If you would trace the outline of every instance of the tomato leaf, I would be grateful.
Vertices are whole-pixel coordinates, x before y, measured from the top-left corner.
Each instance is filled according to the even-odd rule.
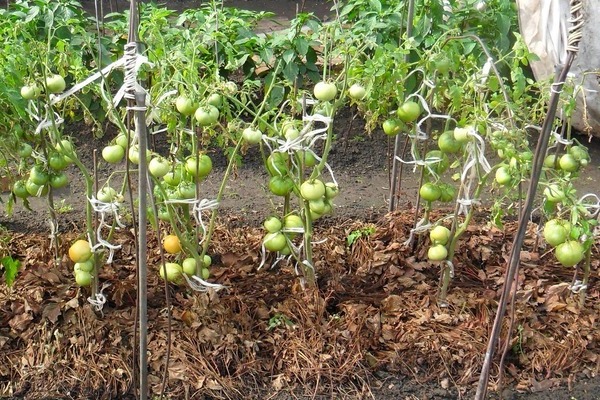
[[[9,288],[13,284],[21,265],[20,261],[15,259],[10,256],[6,256],[1,259],[0,262],[2,266],[5,271],[5,281]]]

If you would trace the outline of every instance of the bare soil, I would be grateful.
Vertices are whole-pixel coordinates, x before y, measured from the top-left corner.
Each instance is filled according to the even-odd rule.
[[[448,308],[436,304],[438,268],[425,261],[426,241],[414,248],[403,244],[414,221],[412,202],[419,179],[408,170],[403,175],[399,212],[388,215],[390,142],[380,130],[368,135],[350,108],[336,117],[335,128],[337,139],[329,161],[343,193],[336,200],[335,214],[318,222],[316,254],[319,291],[301,291],[291,263],[281,262],[271,268],[275,260],[269,257],[264,269],[256,270],[262,259],[260,222],[273,210],[266,193],[267,176],[251,151],[228,185],[220,210],[219,228],[210,252],[215,261],[211,279],[229,287],[225,292],[205,294],[170,286],[171,334],[170,374],[166,391],[169,398],[265,398],[278,399],[305,398],[431,400],[472,398],[497,300],[507,253],[515,227],[509,223],[503,231],[488,227],[485,207],[462,242]],[[47,207],[43,201],[33,201],[31,212],[18,205],[13,216],[0,215],[0,224],[8,229],[9,238],[0,248],[23,262],[24,268],[12,290],[0,284],[0,393],[14,399],[69,399],[132,398],[135,384],[135,286],[134,239],[128,229],[116,236],[123,247],[112,266],[103,267],[100,280],[111,285],[104,290],[108,300],[103,316],[93,311],[86,300],[88,292],[74,285],[69,261],[54,264],[48,238]],[[551,255],[530,240],[526,243],[515,311],[515,329],[511,338],[504,376],[505,388],[498,395],[496,359],[490,398],[543,400],[550,399],[600,399],[599,256],[594,252],[593,275],[584,309],[577,305],[578,297],[566,290],[572,273],[556,266]],[[150,383],[153,394],[159,394],[169,340],[166,296],[157,275],[151,272],[149,292],[150,348]],[[81,234],[85,199],[81,180],[72,169],[70,186],[57,193],[57,203],[64,206],[58,217],[64,254],[71,239]],[[330,4],[320,1],[235,0],[227,5],[277,12],[276,27],[301,4],[325,17]],[[91,166],[93,149],[100,149],[115,135],[109,128],[103,138],[94,138],[84,126],[68,126],[86,163]],[[600,150],[597,140],[591,144],[592,163],[578,183],[578,189],[598,192]],[[225,159],[214,150],[215,169],[203,187],[207,198],[215,197],[225,166]],[[376,228],[374,235],[362,237],[351,247],[344,242],[348,234],[371,224]],[[159,264],[156,237],[150,236],[149,266]],[[198,1],[169,1],[169,6],[178,10],[199,5]],[[112,7],[126,8],[126,1],[115,0]],[[102,166],[97,175],[105,177],[112,171]],[[83,1],[85,7],[93,7],[93,1]]]

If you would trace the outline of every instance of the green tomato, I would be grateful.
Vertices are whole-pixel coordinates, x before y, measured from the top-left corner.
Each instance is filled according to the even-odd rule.
[[[82,271],[84,270],[80,270],[75,273],[75,280],[77,284],[78,285],[82,287],[87,287],[91,285],[93,277],[92,276],[90,272]]]
[[[177,197],[180,199],[194,199],[196,196],[196,186],[194,183],[190,182],[182,182],[178,185],[177,190]]]
[[[94,261],[93,257],[92,257],[87,260],[82,262],[75,263],[74,266],[74,272],[77,273],[78,271],[82,271],[90,273],[93,272],[94,268]]]
[[[322,197],[317,199],[309,201],[309,208],[312,214],[313,213],[318,214],[319,216],[324,214],[327,208],[326,205],[325,199]]]
[[[171,217],[168,210],[166,206],[163,205],[158,208],[158,219],[162,221],[171,222]]]
[[[327,102],[332,100],[336,97],[337,93],[337,88],[335,84],[322,81],[316,84],[313,91],[315,98],[321,101]]]
[[[27,198],[30,195],[27,190],[25,181],[23,180],[19,180],[13,183],[12,192],[16,197],[23,199]]]
[[[219,115],[219,110],[214,106],[209,104],[205,106],[200,107],[196,110],[194,115],[197,121],[201,126],[206,127],[214,125],[218,121]]]
[[[441,182],[443,183],[438,184],[439,189],[440,187],[441,195],[438,201],[445,202],[449,202],[453,201],[456,195],[456,188],[450,184]]]
[[[287,127],[289,128],[284,129],[284,136],[287,141],[293,141],[297,139],[300,135],[300,131],[296,128],[293,126]]]
[[[288,229],[293,228],[303,228],[304,226],[303,219],[302,221],[301,217],[295,214],[290,214],[284,217],[284,228]]]
[[[96,197],[100,202],[107,203],[112,203],[118,195],[117,191],[113,188],[109,186],[103,186],[97,193]]]
[[[323,182],[317,179],[311,179],[313,180],[308,180],[302,183],[300,187],[300,193],[303,198],[310,201],[315,200],[321,199],[325,194],[326,190],[325,186]]]
[[[453,131],[446,131],[439,136],[438,141],[438,146],[441,151],[445,153],[457,153],[461,149],[462,145],[460,142],[455,139]]]
[[[448,255],[448,252],[445,246],[441,244],[437,244],[432,246],[428,249],[428,259],[432,261],[442,261],[446,259]]]
[[[242,135],[243,139],[249,144],[259,144],[262,139],[263,135],[261,131],[257,129],[254,129],[250,127],[243,129]]]
[[[25,185],[26,189],[29,194],[29,195],[37,197],[46,196],[48,193],[49,189],[49,185],[38,185],[31,181],[31,179],[27,179],[25,183]]]
[[[584,259],[584,249],[581,243],[577,241],[573,240],[569,240],[556,246],[555,251],[555,255],[557,259],[562,265],[566,267],[570,267],[574,266]]]
[[[114,164],[121,162],[124,158],[125,152],[124,148],[117,144],[113,145],[109,145],[103,148],[102,152],[102,156],[105,161],[109,163]]]
[[[64,91],[66,87],[66,83],[64,79],[61,75],[57,74],[53,74],[55,75],[48,76],[46,79],[46,86],[49,93],[60,93]]]
[[[55,189],[59,189],[67,186],[69,182],[67,175],[63,172],[58,172],[58,173],[50,175],[49,182],[50,186]]]
[[[581,145],[575,145],[571,147],[570,147],[568,151],[582,166],[586,166],[589,164],[590,158],[589,153],[586,147]]]
[[[487,7],[487,5],[486,1],[482,0],[481,0],[476,3],[475,4],[475,8],[478,12],[482,13],[486,11]]]
[[[23,142],[24,143],[20,143],[17,149],[17,153],[21,158],[25,158],[30,157],[33,152],[33,149],[31,145],[27,143]]]
[[[221,107],[222,103],[222,97],[220,94],[216,93],[212,93],[207,99],[207,104],[211,105],[218,108]]]
[[[267,250],[271,251],[276,252],[283,250],[287,245],[287,238],[283,233],[279,232],[273,233],[267,233],[263,241],[263,244]]]
[[[283,220],[284,225],[283,230],[286,231],[286,235],[292,240],[298,233],[292,231],[304,229],[304,223],[301,217],[295,214],[289,214],[284,217],[284,222]]]
[[[404,127],[405,127],[403,122],[398,119],[388,119],[386,120],[385,120],[382,126],[384,133],[389,136],[395,136],[402,131]]]
[[[131,162],[132,163],[138,165],[140,162],[140,157],[139,146],[137,145],[132,145],[134,146],[130,146],[129,150],[128,157]],[[146,164],[150,161],[152,153],[149,149],[146,149]]]
[[[237,85],[236,83],[232,81],[229,81],[225,83],[225,93],[231,96],[235,95],[237,93],[238,89]]]
[[[120,133],[115,139],[115,144],[119,145],[120,146],[124,149],[126,149],[129,143],[127,137],[128,136],[124,133]]]
[[[450,235],[450,230],[444,226],[440,225],[435,226],[430,232],[430,238],[433,243],[436,244],[446,245],[449,239]]]
[[[210,272],[208,268],[202,268],[201,271],[201,278],[204,280],[208,280],[210,276]]]
[[[496,182],[501,185],[506,185],[510,183],[512,181],[512,177],[507,166],[501,166],[496,170],[495,177]]]
[[[324,210],[322,214],[324,215],[327,214],[331,214],[333,211],[333,204],[331,200],[327,198],[325,198],[324,201],[324,206],[325,206]]]
[[[333,182],[327,182],[325,185],[325,195],[326,199],[331,200],[338,196],[339,192],[339,188],[338,185]]]
[[[289,256],[292,252],[290,247],[289,244],[286,244],[286,245],[283,249],[279,251],[279,254],[283,256]]]
[[[299,158],[302,162],[304,166],[309,168],[314,167],[319,162],[312,151],[298,150],[296,154],[297,154]]]
[[[74,152],[74,148],[73,143],[66,139],[62,139],[61,141],[56,144],[55,148],[59,153],[64,155],[65,156],[69,156],[73,154]]]
[[[558,167],[557,156],[554,154],[552,154],[545,157],[543,164],[544,167],[550,169],[557,169]]]
[[[269,187],[270,192],[278,196],[285,196],[289,194],[292,190],[294,186],[293,180],[287,176],[272,176],[269,181],[268,187]]]
[[[438,200],[441,196],[441,192],[440,188],[436,185],[430,182],[425,182],[421,187],[419,191],[420,197],[424,200],[428,202],[432,202]]]
[[[366,95],[366,89],[361,85],[357,83],[355,83],[348,89],[348,93],[351,98],[357,101],[363,100]]]
[[[559,161],[559,165],[562,170],[566,172],[576,172],[579,168],[579,163],[575,157],[572,154],[568,153],[563,155],[562,155]]]
[[[187,117],[193,115],[197,109],[198,105],[194,103],[192,99],[182,95],[181,95],[175,100],[175,105],[178,112]]]
[[[470,137],[470,133],[471,127],[467,127],[461,128],[462,127],[458,127],[454,129],[454,137],[458,142],[462,144],[467,142],[470,141],[471,135]]]
[[[272,152],[267,159],[266,166],[271,176],[283,175],[287,175],[288,171],[288,165],[289,157],[288,153],[278,152]]]
[[[205,178],[211,172],[213,167],[211,158],[205,154],[201,154],[196,157],[189,157],[186,161],[185,165],[185,169],[191,176],[196,177]]]
[[[50,168],[56,171],[60,171],[65,169],[69,164],[67,160],[66,160],[64,156],[57,152],[52,152],[48,160],[48,164]]]
[[[281,220],[275,216],[270,216],[263,222],[263,226],[267,232],[272,233],[278,232],[282,229],[283,225]]]
[[[543,232],[543,236],[547,243],[554,247],[560,244],[565,242],[568,238],[570,234],[571,229],[571,225],[568,221],[556,218],[557,219],[552,219],[546,222],[544,226]]]
[[[161,156],[156,156],[150,160],[148,166],[148,170],[151,175],[156,178],[161,178],[165,176],[172,169],[168,160]]]
[[[30,171],[29,178],[31,181],[37,185],[43,185],[47,183],[49,179],[49,175],[48,175],[47,171],[45,171],[42,165],[38,164],[37,164],[32,167]]]
[[[420,105],[416,102],[412,101],[406,101],[398,108],[397,113],[398,118],[405,123],[409,123],[415,121],[419,117],[421,113],[421,109]]]
[[[31,85],[26,85],[21,88],[20,91],[21,96],[26,100],[32,100],[38,97],[41,93],[41,89],[35,84],[29,84]]]
[[[543,190],[544,195],[549,202],[554,203],[558,203],[563,201],[567,198],[564,192],[560,187],[560,186],[556,184],[552,184],[547,187]]]
[[[163,181],[168,185],[174,187],[172,186],[177,186],[181,182],[183,173],[182,168],[179,166],[175,166],[177,167],[174,167],[163,176]]]
[[[162,279],[172,283],[179,284],[183,283],[183,270],[180,264],[174,263],[165,263],[164,268],[161,264],[159,267],[159,274]]]
[[[195,275],[196,273],[196,268],[197,264],[195,258],[191,257],[183,260],[182,265],[182,269],[185,274],[189,276]]]
[[[440,74],[442,75],[446,75],[449,73],[451,66],[451,62],[449,58],[445,56],[441,56],[437,58],[437,59],[434,66],[436,71]]]

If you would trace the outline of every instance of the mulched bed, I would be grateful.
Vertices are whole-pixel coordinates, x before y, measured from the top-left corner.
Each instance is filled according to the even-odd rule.
[[[303,290],[290,262],[280,261],[271,269],[274,260],[271,254],[261,270],[261,230],[235,227],[235,221],[221,221],[210,250],[214,263],[211,280],[228,286],[223,292],[197,293],[185,287],[168,286],[172,317],[171,323],[163,284],[156,273],[160,259],[156,240],[151,235],[149,249],[149,381],[152,394],[160,394],[167,361],[169,374],[164,389],[168,398],[264,398],[285,392],[334,398],[355,398],[368,395],[382,373],[406,375],[420,382],[431,382],[451,399],[471,391],[479,375],[503,277],[506,260],[516,226],[508,223],[503,231],[483,224],[471,227],[462,240],[455,261],[456,273],[445,307],[436,302],[440,267],[426,261],[427,237],[414,247],[404,245],[415,217],[410,211],[389,214],[373,223],[351,220],[323,221],[316,231],[315,260],[320,290]],[[45,235],[7,232],[0,251],[21,260],[24,266],[12,289],[0,284],[0,393],[26,398],[122,398],[133,395],[137,380],[135,324],[136,280],[133,233],[123,230],[115,240],[123,245],[112,265],[103,267],[100,281],[111,285],[103,290],[108,299],[102,314],[94,312],[86,300],[88,291],[76,287],[66,255],[57,266]],[[513,324],[503,382],[521,390],[541,390],[597,375],[600,369],[600,342],[599,259],[594,248],[593,273],[584,308],[579,306],[579,297],[569,290],[573,270],[558,267],[551,254],[537,248],[533,224],[523,253]],[[359,238],[350,248],[346,243],[347,235],[370,224],[376,227],[374,234]],[[498,357],[492,371],[491,390],[498,388]],[[61,249],[65,255],[74,234],[63,235]]]

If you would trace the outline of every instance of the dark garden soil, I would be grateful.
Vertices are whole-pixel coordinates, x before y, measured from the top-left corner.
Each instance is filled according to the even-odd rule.
[[[516,224],[508,222],[503,230],[491,227],[487,208],[478,209],[476,220],[461,241],[455,260],[456,272],[445,308],[437,305],[438,266],[426,261],[427,237],[419,238],[413,247],[405,243],[415,219],[412,203],[419,179],[405,169],[397,212],[387,214],[389,141],[381,131],[365,134],[364,124],[346,108],[335,119],[336,141],[329,161],[342,191],[336,200],[335,214],[317,221],[315,237],[315,262],[319,290],[301,290],[292,262],[267,256],[263,268],[257,268],[262,262],[260,224],[274,207],[266,193],[267,177],[256,154],[249,150],[228,186],[220,207],[218,227],[209,251],[214,260],[210,280],[227,286],[222,292],[199,293],[184,287],[169,286],[168,297],[156,271],[160,261],[156,236],[149,234],[149,379],[152,395],[157,397],[163,387],[163,375],[168,361],[165,396],[174,399],[366,399],[431,400],[473,398]],[[7,229],[0,241],[0,255],[10,254],[24,265],[12,289],[5,286],[0,276],[0,396],[16,399],[135,399],[136,374],[135,301],[136,296],[135,243],[131,225],[117,233],[115,242],[122,245],[112,265],[103,266],[100,275],[107,301],[102,314],[94,312],[86,299],[90,292],[75,285],[68,256],[55,263],[49,239],[47,206],[42,201],[32,201],[30,212],[18,204],[12,216],[0,215],[0,224]],[[579,297],[568,290],[573,271],[558,267],[551,252],[535,243],[535,226],[531,224],[523,251],[511,335],[499,344],[508,346],[502,389],[498,381],[498,357],[492,369],[490,398],[543,400],[550,399],[600,400],[600,260],[597,246],[593,250],[592,275],[584,307],[579,307]],[[71,241],[83,232],[84,186],[73,170],[70,185],[57,194],[61,254],[66,254]],[[67,129],[84,161],[91,166],[93,150],[102,148],[115,134],[109,127],[103,138],[94,138],[86,126],[70,125]],[[285,19],[300,1],[247,0],[227,2],[233,6],[274,11]],[[592,162],[577,184],[580,190],[598,191],[600,146],[591,143]],[[215,149],[213,173],[202,186],[203,197],[215,198],[226,161]],[[349,234],[373,226],[373,234],[364,235],[350,246],[345,242]],[[329,3],[306,0],[306,7],[326,16]],[[168,6],[181,9],[201,2],[169,1]],[[100,166],[99,177],[106,178],[113,170]],[[113,5],[125,9],[126,1],[114,0]]]

